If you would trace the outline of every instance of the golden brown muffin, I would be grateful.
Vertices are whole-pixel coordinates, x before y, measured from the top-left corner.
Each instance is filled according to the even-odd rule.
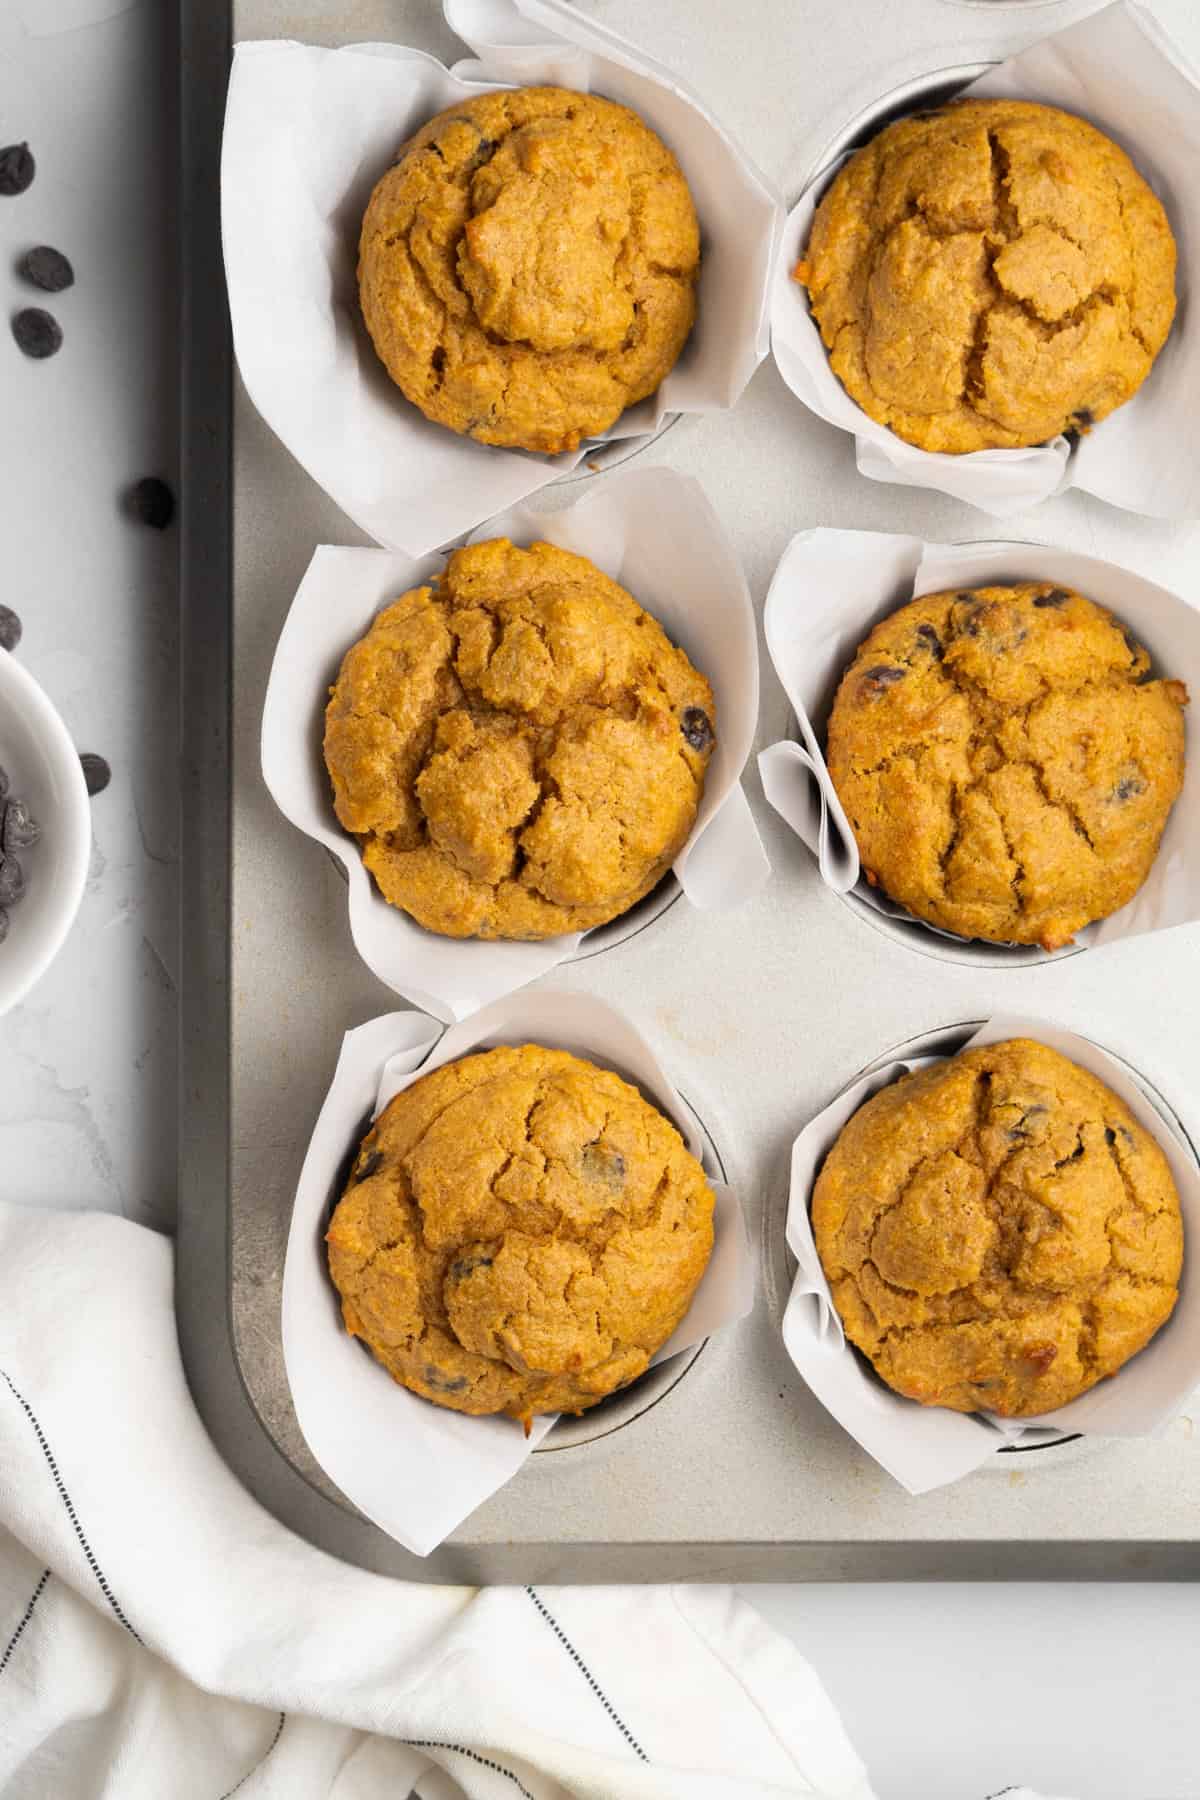
[[[457,550],[434,586],[412,590],[384,610],[346,655],[326,713],[325,752],[338,818],[362,842],[364,862],[385,898],[437,933],[454,937],[537,939],[591,928],[627,910],[664,876],[693,829],[715,736],[713,696],[706,681],[627,592],[585,559],[540,541],[524,550],[498,538]]]
[[[436,116],[409,141],[373,191],[360,238],[359,287],[363,315],[379,356],[403,394],[430,419],[484,443],[555,453],[606,431],[627,407],[656,391],[677,360],[692,327],[700,253],[698,220],[686,182],[672,153],[635,113],[608,100],[559,88],[541,87],[482,94]]]
[[[1178,1196],[1163,1152],[1118,1098],[1095,1076],[1040,1043],[1018,1039],[973,1049],[897,1080],[861,1106],[840,1133],[815,1184],[811,1209],[815,1243],[846,1333],[892,1389],[921,1403],[1021,1418],[1058,1408],[1115,1372],[1150,1340],[1174,1308],[1182,1262],[1182,1224]]]
[[[962,936],[1059,948],[1088,923],[1124,907],[1146,879],[1184,775],[1183,683],[1148,679],[1149,657],[1111,614],[1073,591],[1043,583],[929,594],[901,608],[871,631],[840,683],[828,727],[828,769],[857,840],[866,878],[922,920]]]
[[[1086,121],[1054,108],[1020,100],[966,100],[898,121],[849,158],[821,201],[796,279],[805,285],[834,370],[853,400],[871,417],[922,450],[953,453],[1040,444],[1063,431],[1084,431],[1134,395],[1166,340],[1175,311],[1175,244],[1161,204],[1124,152]]]
[[[392,1100],[365,1139],[327,1235],[331,1276],[341,1295],[346,1330],[362,1339],[397,1382],[437,1404],[471,1414],[506,1413],[527,1423],[534,1413],[580,1412],[636,1378],[683,1319],[712,1252],[714,1199],[702,1169],[668,1120],[616,1074],[559,1050],[528,1045],[467,1056],[422,1078]]]

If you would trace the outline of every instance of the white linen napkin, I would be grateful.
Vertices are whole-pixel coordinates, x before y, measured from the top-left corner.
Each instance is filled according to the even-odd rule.
[[[0,1204],[0,1792],[12,1800],[222,1800],[236,1790],[240,1800],[404,1800],[412,1784],[425,1800],[656,1800],[874,1799],[864,1772],[812,1667],[726,1586],[470,1590],[403,1583],[344,1565],[296,1538],[254,1502],[218,1458],[191,1404],[176,1344],[170,1242],[112,1215],[50,1212]]]

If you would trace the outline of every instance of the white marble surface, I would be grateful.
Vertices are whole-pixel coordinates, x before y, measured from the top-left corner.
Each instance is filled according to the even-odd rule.
[[[38,161],[37,179],[23,196],[0,201],[0,549],[3,598],[24,620],[20,658],[49,691],[80,748],[105,754],[114,769],[111,787],[93,801],[94,845],[90,879],[78,922],[60,958],[23,1006],[0,1022],[0,1193],[49,1205],[104,1207],[166,1228],[173,1217],[175,1115],[177,533],[157,533],[123,518],[118,497],[130,481],[150,472],[174,479],[177,440],[171,191],[174,132],[166,0],[150,0],[89,27],[54,33],[48,27],[114,8],[75,0],[43,0],[21,7],[0,3],[0,126],[5,142],[27,138]],[[64,328],[65,346],[52,361],[31,362],[17,352],[6,323],[14,310],[45,300]],[[15,274],[20,253],[41,241],[63,249],[76,267],[76,285],[61,296],[41,297]]]
[[[14,260],[31,242],[54,242],[76,262],[77,287],[51,303],[66,330],[65,350],[49,364],[27,364],[0,333],[0,595],[26,622],[21,657],[47,687],[83,748],[101,751],[114,764],[113,786],[93,803],[97,845],[83,913],[60,961],[27,1003],[0,1023],[0,1194],[39,1204],[101,1206],[165,1228],[172,1218],[175,1109],[175,537],[134,528],[117,510],[120,488],[143,472],[174,476],[176,433],[171,281],[171,5],[153,0],[121,10],[115,0],[0,0],[0,124],[5,138],[28,137],[39,157],[39,179],[20,201],[0,201],[0,275],[7,313],[33,301],[14,276]],[[1200,1688],[1200,1598],[1192,1587],[964,1586],[749,1589],[769,1617],[815,1659],[871,1767],[881,1800],[967,1800],[1020,1780],[1083,1800],[1198,1800],[1200,1763],[1195,1697]],[[1166,0],[1159,10],[1178,29],[1189,0]],[[719,82],[723,40],[714,33],[710,88]],[[1039,8],[1039,17],[1079,14],[1073,6]],[[95,20],[67,33],[52,26]]]

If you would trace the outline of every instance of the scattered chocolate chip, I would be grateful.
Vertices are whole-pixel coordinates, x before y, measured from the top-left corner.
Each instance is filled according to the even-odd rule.
[[[0,603],[0,648],[10,652],[14,651],[21,640],[23,628],[19,615],[6,605]]]
[[[1105,1132],[1105,1141],[1110,1147],[1115,1145],[1116,1141],[1116,1132],[1111,1128],[1106,1127]]]
[[[445,348],[439,345],[433,351],[431,357],[431,366],[434,372],[441,374],[445,369],[446,353]]]
[[[368,1179],[376,1173],[383,1161],[383,1154],[378,1150],[373,1148],[354,1169],[353,1180],[355,1184]]]
[[[877,696],[904,678],[906,672],[903,668],[885,665],[880,665],[864,672],[862,680],[864,688]]]
[[[41,245],[30,249],[22,259],[20,265],[20,273],[35,286],[46,292],[55,293],[61,292],[71,287],[75,280],[74,270],[68,258],[61,252],[49,246]]]
[[[4,814],[1,849],[5,855],[10,855],[17,849],[30,847],[38,842],[42,835],[40,826],[30,813],[24,802],[14,799],[8,801]]]
[[[127,496],[128,510],[137,521],[157,530],[164,530],[170,525],[175,513],[175,500],[172,490],[165,481],[155,477],[145,477],[134,484]]]
[[[697,753],[703,753],[713,743],[715,735],[711,722],[705,712],[697,707],[688,707],[683,713],[680,729],[687,742]]]
[[[111,778],[111,769],[106,759],[95,753],[82,753],[80,759],[88,794],[94,796],[100,793],[109,785]]]
[[[1111,797],[1120,802],[1124,802],[1145,791],[1146,783],[1138,777],[1130,776],[1121,779],[1113,790]]]
[[[1058,609],[1068,603],[1070,596],[1068,592],[1060,588],[1055,588],[1035,598],[1033,603],[1036,609],[1051,608]]]
[[[0,907],[6,908],[16,904],[23,898],[25,890],[25,882],[21,865],[15,856],[8,855],[0,859]]]
[[[921,623],[917,628],[917,637],[937,660],[941,660],[944,654],[942,642],[935,628],[930,623]]]
[[[11,327],[14,339],[24,354],[35,359],[45,359],[57,353],[63,343],[63,332],[53,315],[41,308],[24,308],[13,316]]]
[[[24,193],[32,184],[36,171],[35,159],[26,142],[0,147],[0,196],[13,197]]]

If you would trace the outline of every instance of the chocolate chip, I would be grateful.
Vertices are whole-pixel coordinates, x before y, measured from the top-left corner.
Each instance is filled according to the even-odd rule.
[[[449,1278],[456,1281],[463,1280],[478,1268],[489,1268],[493,1266],[494,1259],[489,1256],[478,1255],[456,1259],[452,1264],[449,1271]]]
[[[106,759],[95,753],[81,753],[80,760],[88,793],[92,797],[106,789],[111,780],[111,769]]]
[[[32,816],[24,802],[15,799],[9,801],[5,809],[0,847],[5,855],[10,855],[17,849],[30,847],[38,842],[42,835],[40,826]]]
[[[71,263],[64,254],[50,246],[42,245],[33,248],[26,253],[19,266],[21,274],[35,286],[46,292],[59,293],[74,285],[75,275]]]
[[[877,696],[904,678],[906,671],[902,668],[885,665],[880,665],[864,672],[862,680],[864,688]]]
[[[1122,778],[1113,790],[1111,798],[1123,802],[1145,791],[1146,783],[1138,777],[1131,776]]]
[[[1060,588],[1055,588],[1035,598],[1033,603],[1036,608],[1060,608],[1069,602],[1070,596],[1068,592]]]
[[[935,628],[930,623],[921,623],[917,628],[917,637],[937,660],[941,660],[944,653],[942,642]]]
[[[478,145],[470,158],[464,165],[465,174],[472,175],[488,163],[495,154],[499,147],[499,142],[482,136]]]
[[[355,1184],[370,1178],[377,1172],[383,1161],[383,1154],[377,1149],[373,1149],[356,1165],[353,1175],[353,1180]]]
[[[7,908],[17,903],[23,898],[25,890],[25,882],[21,865],[14,855],[0,858],[0,907]]]
[[[24,193],[32,184],[36,171],[35,159],[26,142],[0,147],[0,196],[13,197]]]
[[[0,648],[10,652],[14,651],[21,640],[23,628],[19,615],[6,605],[0,603]]]
[[[437,373],[441,374],[444,370],[446,358],[446,352],[444,347],[439,345],[433,351],[431,357],[431,367]]]
[[[175,513],[175,501],[173,493],[167,483],[156,477],[146,477],[138,481],[129,491],[127,498],[128,510],[137,521],[157,530],[164,530],[170,525]]]
[[[1110,1147],[1116,1144],[1116,1132],[1111,1128],[1105,1128],[1105,1141]]]
[[[625,1161],[622,1155],[608,1146],[598,1143],[588,1143],[581,1151],[581,1170],[586,1177],[604,1182],[609,1188],[616,1189],[622,1186],[625,1173]]]
[[[421,1373],[425,1384],[436,1392],[445,1393],[460,1393],[468,1387],[468,1381],[466,1376],[449,1377],[430,1365],[426,1365]]]
[[[11,324],[13,337],[22,352],[33,359],[45,359],[57,353],[63,343],[63,332],[53,315],[41,308],[25,308],[15,314]]]
[[[684,738],[697,753],[702,753],[710,747],[715,737],[713,727],[706,713],[698,707],[689,707],[683,712],[680,729]]]
[[[1045,1104],[1036,1103],[1026,1108],[1017,1124],[1008,1130],[1009,1139],[1015,1139],[1029,1135],[1030,1121],[1048,1112],[1048,1108]]]

